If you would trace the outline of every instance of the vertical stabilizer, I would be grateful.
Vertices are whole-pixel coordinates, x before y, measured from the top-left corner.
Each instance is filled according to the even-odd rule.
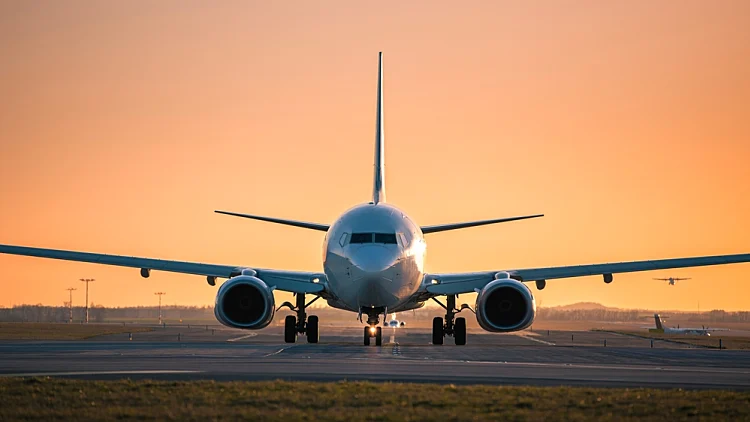
[[[384,134],[383,111],[383,70],[382,51],[379,55],[378,76],[377,95],[376,135],[374,168],[373,203],[377,204],[381,202],[385,202],[384,153]]]
[[[663,330],[663,327],[660,316],[659,314],[654,314],[656,329]]]

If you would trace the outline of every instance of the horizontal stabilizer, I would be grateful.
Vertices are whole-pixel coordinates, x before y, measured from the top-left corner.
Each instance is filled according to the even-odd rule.
[[[426,226],[421,227],[422,232],[425,234],[438,232],[459,229],[472,227],[493,224],[527,219],[536,218],[544,216],[542,213],[537,215],[521,216],[505,218],[484,220],[449,224]]]
[[[269,222],[286,225],[304,228],[321,231],[328,231],[330,225],[284,219],[269,217],[246,214],[238,213],[217,210],[214,212],[221,214],[246,218]]]

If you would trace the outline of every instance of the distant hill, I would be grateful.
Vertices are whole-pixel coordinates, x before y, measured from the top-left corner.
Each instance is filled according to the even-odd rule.
[[[608,306],[593,302],[579,302],[573,304],[551,307],[549,309],[562,310],[614,310],[619,308],[606,307]]]

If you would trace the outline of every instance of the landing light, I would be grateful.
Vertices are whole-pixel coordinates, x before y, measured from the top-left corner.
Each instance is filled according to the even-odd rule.
[[[439,280],[437,279],[432,279],[431,281],[431,285],[432,284],[434,285],[439,284]]]
[[[313,278],[312,281],[311,279],[312,283],[319,283],[320,281],[320,279],[316,277],[317,278]]]
[[[374,327],[370,327],[370,333],[374,334],[376,332],[376,328]]]

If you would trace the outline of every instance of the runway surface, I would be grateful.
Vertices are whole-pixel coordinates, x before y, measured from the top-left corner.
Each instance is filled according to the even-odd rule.
[[[359,380],[469,384],[481,383],[506,384],[634,387],[660,387],[750,389],[750,352],[696,348],[656,340],[652,348],[649,340],[608,333],[559,331],[500,335],[471,331],[467,346],[454,346],[450,337],[443,346],[431,346],[429,331],[422,329],[384,329],[384,347],[361,346],[362,328],[321,327],[321,344],[307,344],[302,336],[296,344],[284,344],[279,326],[253,332],[199,326],[157,328],[152,332],[110,335],[82,341],[0,341],[0,376],[53,376],[95,379],[145,379],[189,380],[196,379],[231,380],[256,380],[277,379],[327,381],[340,380]]]

